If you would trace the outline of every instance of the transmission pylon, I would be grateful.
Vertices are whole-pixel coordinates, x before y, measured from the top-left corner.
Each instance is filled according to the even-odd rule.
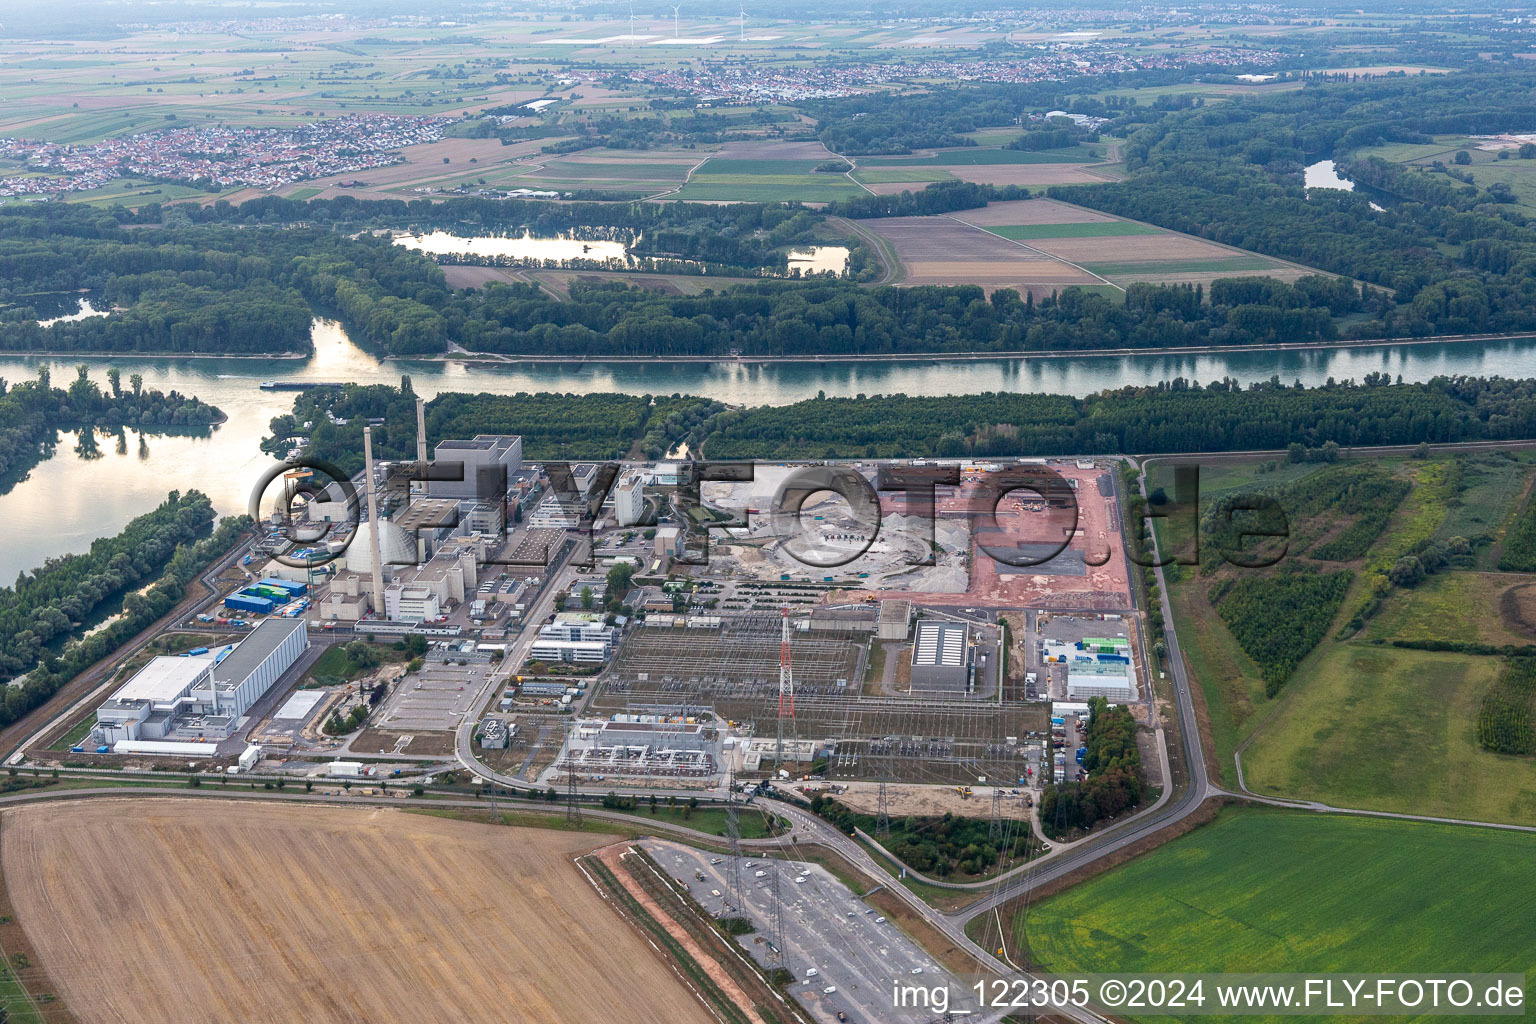
[[[1002,793],[1000,787],[993,787],[989,825],[989,839],[995,839],[1001,836],[1003,832],[1002,811]]]
[[[797,746],[794,719],[794,690],[791,657],[790,625],[788,618],[788,605],[781,609],[781,645],[776,748],[776,770],[783,770],[785,759],[785,730],[787,721],[790,729],[792,742]]]
[[[874,766],[879,774],[876,825],[877,834],[883,836],[890,836],[890,823],[887,786],[891,765],[891,759],[883,757],[874,760]]]
[[[783,861],[770,860],[772,869],[770,887],[771,921],[774,949],[770,956],[770,965],[790,971],[790,963],[784,940],[782,906],[779,890],[779,874]]]
[[[574,722],[571,728],[566,746],[567,768],[566,780],[567,824],[574,825],[578,827],[582,824],[581,808],[577,800],[577,790],[575,764],[575,752],[573,743],[575,736]]]
[[[726,833],[729,849],[729,858],[727,870],[728,893],[727,898],[730,907],[735,911],[740,912],[744,910],[741,877],[741,858],[739,813],[736,801],[735,768],[733,764],[728,775],[728,783],[726,817]]]

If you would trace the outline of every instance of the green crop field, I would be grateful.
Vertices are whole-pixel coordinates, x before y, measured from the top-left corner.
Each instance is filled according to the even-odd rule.
[[[682,182],[690,165],[661,163],[651,164],[637,162],[629,163],[584,163],[564,161],[556,161],[545,165],[538,174],[553,179],[575,180],[588,179],[611,179],[623,181],[660,181]]]
[[[1015,940],[1028,942],[1035,960],[1059,975],[1080,972],[1507,972],[1527,975],[1527,1003],[1536,984],[1536,878],[1527,866],[1536,861],[1536,836],[1486,829],[1252,808],[1226,809],[1216,821],[1128,864],[1030,908],[1027,920],[1014,918]]]
[[[1162,229],[1148,225],[1123,221],[991,226],[985,229],[1004,238],[1018,240],[1118,236],[1147,235],[1165,234]]]
[[[677,198],[684,200],[746,202],[827,202],[867,194],[859,186],[841,175],[802,175],[697,175],[677,193]]]
[[[915,183],[948,180],[955,180],[955,176],[948,171],[937,168],[911,168],[878,167],[880,168],[861,168],[855,172],[854,176],[858,181],[868,184],[911,182]]]
[[[882,166],[971,166],[1005,164],[1033,164],[1091,162],[1100,158],[1093,154],[1103,152],[1087,146],[1077,146],[1061,150],[1030,151],[981,148],[982,147],[941,150],[930,156],[897,156],[860,158],[860,164],[867,167]]]
[[[1496,657],[1410,650],[1362,643],[1324,643],[1285,687],[1272,714],[1261,725],[1241,757],[1246,781],[1254,792],[1316,800],[1337,806],[1527,824],[1536,819],[1536,758],[1499,755],[1479,748],[1474,727],[1483,695],[1495,680],[1504,662]]]
[[[1269,258],[1260,256],[1238,256],[1230,258],[1199,260],[1168,260],[1162,261],[1083,263],[1083,267],[1091,272],[1105,276],[1148,274],[1217,273],[1223,272],[1258,271],[1278,268],[1279,264]]]

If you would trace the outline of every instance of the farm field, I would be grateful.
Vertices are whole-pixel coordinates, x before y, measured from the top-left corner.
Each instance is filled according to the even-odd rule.
[[[1317,800],[1338,806],[1528,824],[1536,814],[1536,759],[1495,754],[1478,747],[1475,726],[1481,699],[1500,671],[1502,658],[1410,650],[1356,643],[1324,645],[1286,686],[1272,715],[1265,719],[1242,756],[1246,783],[1257,793]]]
[[[6,812],[0,851],[10,898],[42,968],[80,1024],[247,1019],[255,1012],[270,1020],[412,1022],[484,1019],[488,1007],[517,1007],[517,1019],[559,1022],[672,1020],[705,1024],[713,1019],[628,924],[612,912],[569,859],[599,841],[590,835],[478,825],[392,811],[226,803],[215,816],[191,800],[87,801]],[[623,962],[623,974],[591,969],[604,962]]]
[[[1470,165],[1458,169],[1468,172],[1479,187],[1486,188],[1496,183],[1508,185],[1516,200],[1528,213],[1536,212],[1536,159],[1519,159],[1514,148],[1490,138],[1449,135],[1436,137],[1434,142],[1424,144],[1390,143],[1362,148],[1353,152],[1358,157],[1378,157],[1389,162],[1427,167],[1437,162],[1450,165],[1458,151],[1465,150],[1471,161]],[[1509,154],[1505,159],[1499,159],[1501,150]]]
[[[1260,274],[1288,280],[1304,275],[1306,271],[1282,262],[1174,232],[1047,199],[1034,199],[995,203],[980,209],[957,212],[954,218],[1002,238],[1022,243],[1027,249],[1078,266],[1091,275],[1119,287],[1141,280],[1162,283],[1204,283],[1225,276]]]
[[[900,217],[865,220],[860,225],[888,240],[906,269],[905,284],[978,284],[989,291],[999,288],[1012,288],[1042,297],[1069,285],[1096,285],[1105,283],[1100,278],[1037,251],[951,217]]]
[[[1212,823],[1108,873],[1029,908],[1028,918],[1014,917],[1015,939],[1028,942],[1034,959],[1058,974],[1091,971],[1124,973],[1225,972],[1505,972],[1527,974],[1527,1001],[1536,978],[1536,883],[1524,867],[1536,854],[1536,836],[1494,830],[1253,808],[1228,808]]]
[[[928,150],[908,155],[865,157],[859,158],[860,167],[958,167],[1004,165],[1080,163],[1094,162],[1102,157],[1103,148],[1090,146],[1076,146],[1069,149],[1031,151],[971,147],[943,150]]]
[[[845,175],[813,170],[820,163],[839,158],[819,142],[745,141],[727,142],[698,168],[673,198],[688,201],[715,202],[791,202],[822,203],[865,195],[865,190]]]

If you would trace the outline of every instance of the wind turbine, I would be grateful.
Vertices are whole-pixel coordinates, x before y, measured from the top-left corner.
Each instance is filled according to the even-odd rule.
[[[634,29],[634,17],[633,8],[631,4],[629,11],[629,40],[632,44],[635,38]]]
[[[744,4],[740,9],[740,41],[744,42],[746,41],[745,30],[745,17]]]
[[[677,41],[680,37],[678,26],[678,13],[680,8],[680,4],[673,5],[674,17],[674,34],[673,41]]]

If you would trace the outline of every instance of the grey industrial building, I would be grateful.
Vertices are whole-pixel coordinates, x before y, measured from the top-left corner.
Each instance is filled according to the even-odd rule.
[[[468,440],[443,440],[434,448],[434,465],[438,471],[456,462],[463,465],[463,480],[430,480],[427,494],[432,498],[472,499],[479,498],[505,500],[505,480],[522,469],[522,440],[520,436],[482,434]],[[496,487],[489,486],[494,479],[501,490],[501,495],[492,495]]]
[[[969,627],[962,623],[932,620],[918,622],[911,660],[911,689],[916,690],[935,690],[964,693],[968,686],[970,674]]]

